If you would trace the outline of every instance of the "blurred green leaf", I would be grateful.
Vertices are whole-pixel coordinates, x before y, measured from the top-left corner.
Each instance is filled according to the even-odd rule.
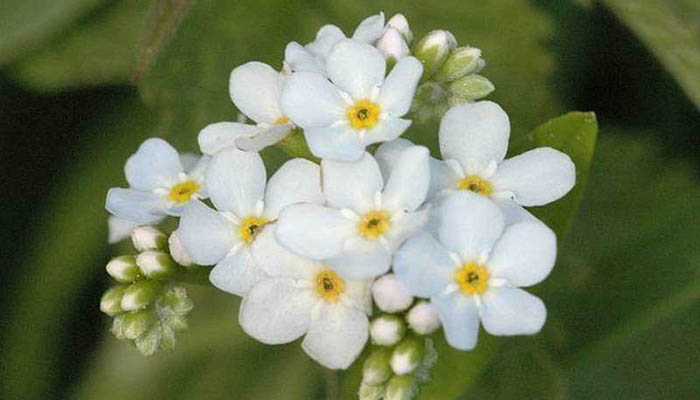
[[[698,76],[700,69],[700,2],[693,0],[643,0],[638,1],[620,0],[602,0],[602,2],[628,26],[654,54],[675,79],[689,98],[700,108],[700,80]]]
[[[39,50],[30,54],[11,66],[9,73],[22,84],[36,90],[47,91],[56,91],[88,86],[127,83],[130,75],[136,65],[139,35],[144,22],[148,3],[142,0],[122,0],[101,9],[89,18]]]
[[[3,0],[0,4],[0,65],[4,65],[24,54],[39,47],[47,41],[51,39],[82,17],[94,10],[107,0]]]
[[[79,294],[92,282],[94,271],[104,271],[103,258],[108,248],[106,240],[106,213],[104,209],[104,198],[108,188],[123,181],[123,164],[125,159],[152,130],[150,115],[135,101],[117,106],[112,114],[94,124],[91,133],[94,138],[75,151],[70,168],[64,172],[51,191],[40,225],[31,227],[35,232],[33,243],[26,247],[33,250],[25,256],[26,264],[14,266],[22,271],[7,297],[9,303],[2,318],[9,322],[2,338],[0,357],[3,375],[0,381],[0,399],[50,399],[59,367],[58,362],[65,349],[66,317],[75,311],[99,306],[95,304],[82,304],[83,298]]]
[[[522,140],[515,142],[511,148],[511,153],[518,154],[534,148],[546,146],[559,150],[569,155],[576,166],[576,186],[564,198],[546,206],[530,209],[536,215],[548,224],[560,237],[566,233],[571,222],[576,214],[583,194],[594,153],[598,130],[595,114],[591,112],[571,112],[551,120],[539,126]]]

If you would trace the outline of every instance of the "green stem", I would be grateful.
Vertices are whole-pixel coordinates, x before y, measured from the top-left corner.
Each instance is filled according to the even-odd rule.
[[[183,283],[205,286],[214,287],[209,280],[209,274],[213,267],[209,266],[193,266],[189,267],[182,268],[181,272],[171,278],[171,280]]]
[[[301,157],[316,162],[320,160],[313,155],[307,145],[303,134],[303,130],[299,128],[295,128],[292,133],[275,145],[291,157]]]
[[[327,400],[340,400],[340,389],[338,372],[334,370],[324,368],[324,378],[326,386],[326,396]]]

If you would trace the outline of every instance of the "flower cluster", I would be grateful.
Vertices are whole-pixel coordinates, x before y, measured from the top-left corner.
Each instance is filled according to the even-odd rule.
[[[371,339],[375,349],[365,362],[361,398],[409,398],[426,379],[437,356],[428,337],[441,327],[449,344],[457,350],[474,349],[480,324],[493,335],[533,334],[542,328],[547,313],[541,300],[521,289],[546,279],[556,259],[556,234],[523,207],[544,205],[563,197],[575,184],[575,166],[567,155],[551,148],[538,148],[505,160],[511,127],[508,116],[498,104],[488,101],[473,102],[493,88],[475,94],[473,83],[485,78],[473,74],[485,66],[480,49],[458,45],[448,31],[434,31],[418,41],[411,52],[412,33],[405,18],[398,14],[385,23],[383,13],[366,18],[349,38],[335,25],[323,26],[311,44],[288,43],[281,72],[261,62],[249,62],[232,70],[229,85],[232,102],[251,122],[218,122],[205,127],[197,138],[203,157],[186,161],[162,139],[148,139],[126,163],[125,172],[130,188],[109,190],[106,207],[113,214],[114,238],[120,237],[116,230],[157,223],[167,216],[180,217],[171,241],[171,255],[190,269],[213,265],[208,279],[215,287],[243,298],[238,319],[244,332],[266,344],[285,344],[301,338],[304,352],[329,369],[348,369]],[[441,158],[432,158],[427,148],[399,138],[421,114],[441,117],[438,139]],[[315,157],[290,159],[269,177],[260,149],[292,140],[308,148]],[[445,103],[426,111],[418,86],[451,90]],[[375,306],[382,312],[370,322]]]

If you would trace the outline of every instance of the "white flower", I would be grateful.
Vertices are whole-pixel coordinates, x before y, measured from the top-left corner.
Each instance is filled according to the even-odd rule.
[[[390,313],[394,313],[406,310],[413,303],[413,298],[410,292],[396,278],[394,274],[387,274],[376,279],[372,286],[372,292],[375,303],[380,310]]]
[[[309,356],[326,367],[331,369],[348,368],[358,356],[368,339],[368,315],[371,310],[371,300],[369,294],[369,281],[350,280],[337,273],[328,265],[300,257],[282,248],[277,242],[272,231],[265,228],[252,246],[257,264],[268,276],[251,288],[241,304],[239,320],[244,331],[254,338],[266,344],[279,344],[291,342],[303,336],[302,347]]]
[[[318,73],[300,72],[292,74],[288,79],[281,96],[282,108],[295,124],[303,128],[305,137],[312,153],[318,157],[351,162],[362,157],[365,147],[371,144],[396,139],[410,126],[412,121],[400,118],[408,112],[419,79],[422,73],[422,64],[414,57],[407,57],[398,62],[385,80],[386,62],[379,51],[374,47],[355,40],[345,39],[337,44],[328,56],[327,65],[328,78]]]
[[[105,208],[115,216],[139,224],[150,224],[158,222],[168,215],[179,216],[185,206],[193,199],[206,198],[206,193],[203,182],[203,176],[210,158],[204,155],[189,171],[185,169],[176,150],[164,140],[157,138],[152,138],[143,142],[136,153],[127,160],[125,167],[125,177],[131,188],[111,188],[107,195]]]
[[[238,109],[249,118],[254,121],[256,125],[247,124],[239,122],[221,122],[208,125],[199,133],[198,140],[201,151],[205,154],[214,154],[229,146],[237,147],[242,150],[259,151],[268,146],[275,144],[291,133],[294,127],[290,120],[281,110],[279,104],[279,99],[285,76],[266,64],[259,62],[249,62],[236,68],[231,72],[229,84],[229,92],[232,100]]]
[[[281,244],[299,255],[324,262],[348,278],[363,279],[381,275],[389,269],[393,253],[400,244],[422,227],[427,215],[427,209],[418,210],[425,198],[429,181],[428,150],[420,146],[413,146],[402,153],[395,168],[385,182],[374,158],[367,153],[358,161],[350,163],[323,160],[321,165],[323,192],[326,201],[325,206],[318,204],[298,204],[287,207],[281,213],[277,224],[276,235]]]
[[[294,72],[315,72],[326,74],[326,60],[329,54],[336,44],[347,37],[341,29],[334,25],[329,24],[323,26],[317,33],[315,40],[305,46],[303,46],[296,42],[290,42],[285,49],[285,68]],[[360,23],[354,32],[351,38],[366,43],[371,44],[377,41],[382,35],[385,29],[384,22],[385,18],[382,11],[365,19]]]
[[[410,238],[397,252],[394,259],[394,271],[398,278],[415,296],[428,298],[437,309],[448,343],[457,349],[468,350],[476,345],[480,320],[487,332],[496,335],[534,334],[540,330],[546,319],[546,308],[540,299],[519,288],[540,283],[550,272],[556,259],[556,238],[553,232],[542,223],[534,221],[523,221],[506,227],[503,214],[495,203],[484,197],[468,192],[457,192],[446,198],[439,209],[438,239],[425,232]]]
[[[320,189],[320,175],[318,165],[304,159],[294,159],[287,162],[272,176],[266,186],[266,171],[259,153],[242,151],[235,148],[228,148],[214,156],[206,174],[205,181],[216,211],[196,200],[184,210],[177,233],[183,247],[194,263],[201,265],[216,265],[210,274],[210,281],[220,289],[238,295],[243,294],[262,277],[261,272],[255,265],[250,250],[260,232],[269,229],[283,207],[301,201],[320,204],[324,199]]]
[[[508,223],[533,217],[521,207],[545,205],[566,195],[576,183],[575,166],[568,155],[548,147],[537,148],[508,159],[504,160],[507,151],[510,129],[508,117],[498,104],[488,101],[452,106],[441,121],[439,136],[440,150],[444,161],[431,159],[431,181],[429,197],[440,196],[463,190],[474,192],[495,200],[506,214]],[[413,144],[408,140],[400,139],[380,146],[376,155],[378,162],[390,166],[395,162],[397,153]]]

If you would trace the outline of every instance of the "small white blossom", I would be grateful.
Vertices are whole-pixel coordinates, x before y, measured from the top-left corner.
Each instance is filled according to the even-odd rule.
[[[343,39],[330,51],[326,67],[329,77],[313,72],[298,72],[291,75],[288,79],[281,96],[282,109],[294,123],[304,129],[304,134],[311,152],[318,157],[351,162],[362,157],[365,147],[371,144],[396,139],[410,126],[412,121],[400,118],[408,112],[418,82],[422,73],[422,64],[414,57],[407,57],[398,62],[385,80],[386,63],[380,52],[373,46],[352,39]]]
[[[406,330],[405,325],[399,317],[394,315],[385,314],[374,319],[370,324],[370,336],[374,344],[381,346],[392,346],[399,342],[404,337]]]
[[[450,108],[441,121],[439,136],[440,150],[444,161],[431,159],[431,180],[429,197],[438,198],[459,191],[471,191],[490,198],[497,202],[505,213],[509,223],[535,218],[521,207],[545,205],[566,195],[576,183],[575,166],[567,154],[548,147],[536,148],[504,161],[507,150],[510,130],[509,118],[498,104],[488,101],[457,105]],[[380,146],[376,155],[378,162],[391,166],[395,161],[397,153],[413,144],[402,138]]]
[[[252,246],[255,260],[266,276],[245,295],[240,309],[239,320],[244,331],[254,338],[266,344],[276,344],[289,343],[303,336],[302,347],[310,357],[330,369],[344,369],[350,366],[360,353],[368,339],[369,324],[367,315],[371,312],[371,301],[369,293],[370,281],[350,280],[335,272],[330,265],[303,258],[286,250],[278,244],[271,230],[264,229]]]
[[[452,194],[444,200],[438,211],[437,241],[431,234],[424,232],[408,240],[395,255],[394,264],[395,274],[415,296],[428,298],[437,309],[448,343],[457,349],[470,350],[476,345],[480,321],[487,332],[496,335],[534,334],[540,330],[546,320],[546,309],[541,300],[519,288],[534,285],[547,277],[554,265],[556,254],[556,237],[548,227],[537,221],[522,221],[506,227],[503,213],[495,203],[482,196],[465,191]]]
[[[185,206],[193,199],[206,198],[206,193],[203,182],[203,177],[209,160],[209,156],[203,156],[189,171],[185,169],[176,150],[164,140],[157,138],[151,138],[142,143],[137,152],[128,159],[125,166],[125,177],[131,188],[113,188],[108,191],[105,208],[115,216],[139,224],[150,224],[158,222],[168,215],[179,216]]]
[[[378,278],[373,284],[372,288],[372,292],[375,303],[380,310],[390,313],[394,313],[406,310],[413,303],[413,298],[411,294],[396,277],[394,274],[388,274]]]
[[[302,201],[319,205],[323,200],[320,185],[320,174],[318,165],[304,159],[293,159],[284,164],[270,179],[266,186],[266,172],[262,159],[258,153],[242,151],[232,147],[223,150],[214,156],[207,171],[205,181],[215,210],[198,201],[192,202],[184,211],[176,232],[186,252],[197,265],[216,265],[210,273],[210,281],[220,289],[241,296],[263,276],[253,261],[251,249],[261,231],[271,229],[281,209],[287,205]]]
[[[229,146],[233,146],[242,150],[259,151],[282,140],[291,133],[294,127],[290,120],[280,109],[279,99],[285,76],[268,65],[260,62],[249,62],[236,68],[231,72],[229,84],[230,97],[238,109],[246,116],[256,123],[255,125],[241,122],[221,122],[208,125],[199,133],[198,140],[201,152],[205,154],[214,154]]]
[[[427,335],[432,333],[440,327],[440,323],[439,316],[435,307],[428,302],[423,301],[411,308],[407,315],[407,321],[411,329],[415,332],[421,335]]]
[[[395,168],[385,182],[374,158],[366,152],[359,161],[347,163],[323,159],[321,167],[325,204],[294,204],[282,210],[277,224],[276,235],[281,244],[296,253],[315,260],[324,261],[345,276],[355,279],[364,279],[381,275],[389,269],[393,253],[400,244],[422,227],[427,217],[427,210],[418,208],[423,204],[428,187],[429,173],[427,148],[420,146],[414,146],[403,151]]]

